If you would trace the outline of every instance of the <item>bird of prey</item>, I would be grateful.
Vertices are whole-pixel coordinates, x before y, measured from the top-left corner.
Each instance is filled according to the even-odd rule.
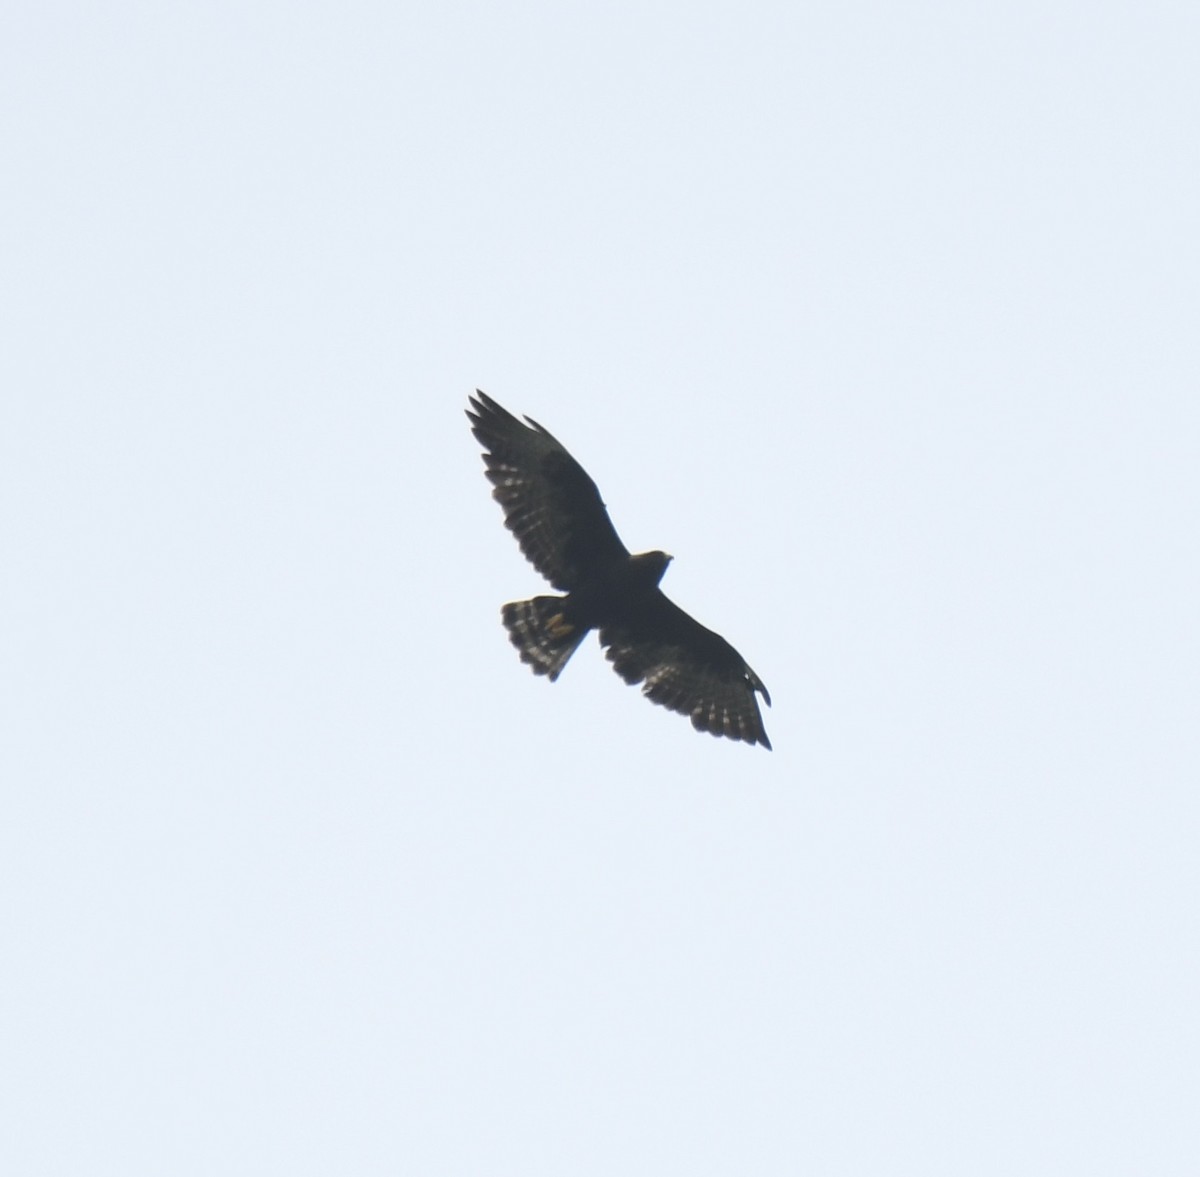
[[[650,700],[689,717],[695,729],[770,748],[755,693],[771,704],[767,688],[731,644],[677,607],[658,587],[672,557],[658,550],[632,555],[620,541],[594,482],[560,442],[529,416],[522,422],[478,389],[467,412],[473,434],[483,447],[486,475],[526,558],[563,596],[538,596],[502,606],[502,620],[522,660],[553,682],[589,631],[595,629],[616,672],[629,684],[643,683],[642,691]]]

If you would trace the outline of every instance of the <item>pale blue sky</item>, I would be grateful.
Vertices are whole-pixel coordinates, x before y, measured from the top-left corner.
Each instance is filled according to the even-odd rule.
[[[1200,1164],[1200,933],[1198,929],[1200,318],[1200,16],[1192,3],[1041,3],[1034,4],[39,4],[14,7],[0,21],[0,522],[2,542],[0,1124],[4,1170],[24,1174],[850,1175],[1189,1174]],[[625,542],[675,554],[663,588],[740,649],[770,687],[772,753],[701,736],[618,681],[590,641],[552,687],[520,665],[499,624],[499,603],[543,589],[502,524],[462,411],[474,386],[548,426],[596,477]]]

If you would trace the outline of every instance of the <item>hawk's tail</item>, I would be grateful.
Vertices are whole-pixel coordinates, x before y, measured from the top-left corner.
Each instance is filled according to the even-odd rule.
[[[565,619],[563,609],[565,597],[539,596],[529,600],[507,603],[502,608],[503,621],[509,632],[510,640],[518,650],[522,661],[528,663],[536,674],[549,676],[551,681],[556,680],[567,662],[589,631],[586,627],[577,626]]]

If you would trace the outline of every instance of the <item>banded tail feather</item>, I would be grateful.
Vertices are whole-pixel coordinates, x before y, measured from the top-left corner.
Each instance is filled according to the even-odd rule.
[[[588,628],[577,626],[565,619],[563,612],[565,598],[556,596],[538,596],[528,600],[507,603],[502,608],[503,622],[509,633],[510,640],[517,649],[522,661],[530,665],[536,674],[549,676],[551,681],[555,681],[588,632]]]

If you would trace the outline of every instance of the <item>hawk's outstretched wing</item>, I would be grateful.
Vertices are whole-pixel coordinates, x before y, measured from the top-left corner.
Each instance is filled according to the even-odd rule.
[[[526,557],[555,588],[568,592],[580,584],[595,581],[606,570],[630,557],[612,524],[594,481],[549,432],[529,418],[523,423],[478,389],[471,402],[472,431],[486,451],[484,458],[494,495],[504,510],[506,525],[514,533]]]
[[[770,748],[755,693],[760,692],[768,706],[771,698],[764,684],[729,643],[694,620],[658,589],[630,615],[600,629],[600,641],[615,669],[628,684],[643,682],[642,692],[654,702],[690,717],[695,729]]]

